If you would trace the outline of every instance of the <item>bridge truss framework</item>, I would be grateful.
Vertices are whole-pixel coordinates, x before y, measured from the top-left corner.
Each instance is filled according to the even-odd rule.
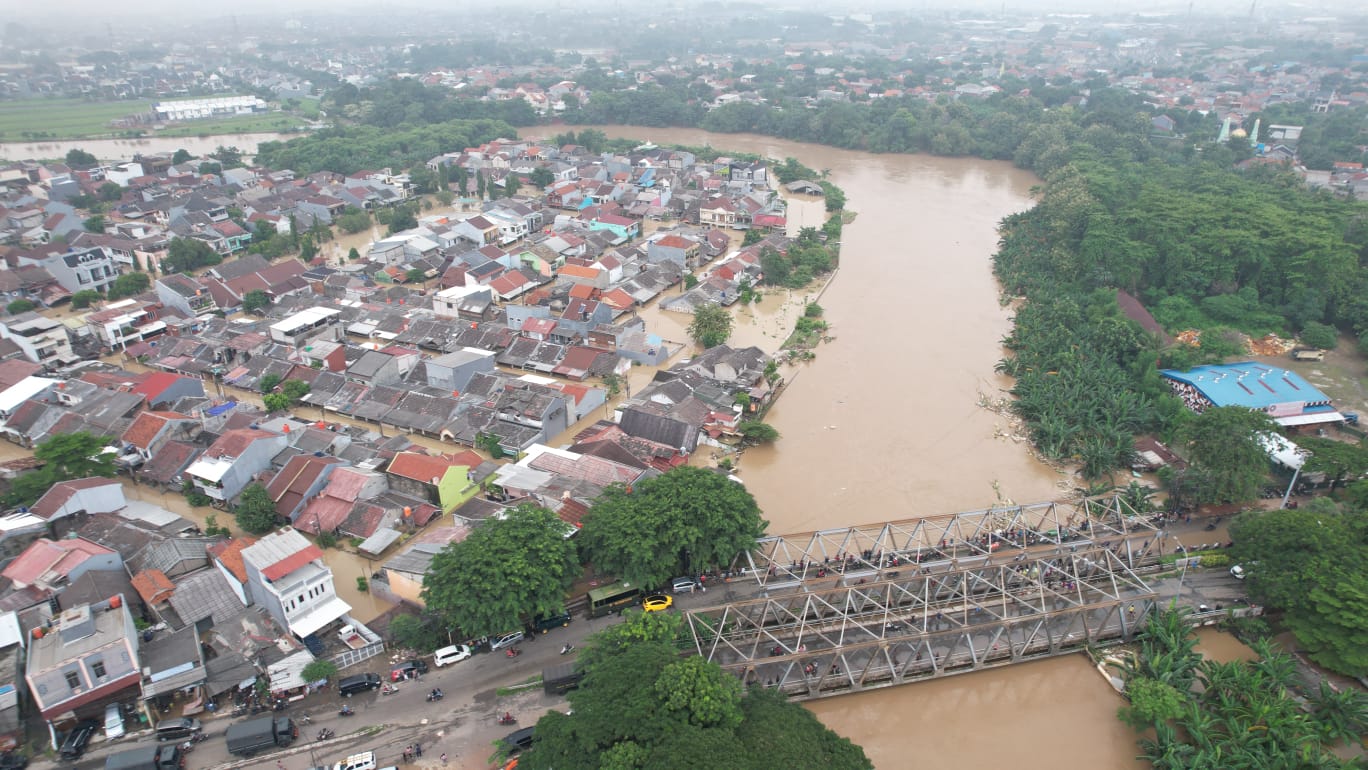
[[[780,688],[788,697],[803,700],[878,688],[1069,653],[1106,640],[1132,638],[1156,607],[1156,594],[1133,570],[1137,564],[1157,560],[1162,533],[1147,517],[1137,515],[1116,498],[1072,504],[1045,503],[765,539],[739,581],[759,583],[761,596],[684,613],[694,651],[752,684]]]

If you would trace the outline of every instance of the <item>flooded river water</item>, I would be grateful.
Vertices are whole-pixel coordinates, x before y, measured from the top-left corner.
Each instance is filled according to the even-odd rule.
[[[740,474],[759,501],[773,532],[785,533],[981,508],[1009,499],[1022,503],[1059,498],[1071,482],[1033,458],[1024,442],[1014,441],[1008,420],[980,406],[980,398],[999,399],[1010,382],[993,372],[1011,323],[990,269],[1000,218],[1029,207],[1033,176],[1004,163],[919,156],[873,155],[748,135],[721,135],[692,130],[601,126],[608,135],[753,153],[776,159],[794,156],[812,169],[827,169],[858,217],[844,229],[840,271],[820,299],[835,340],[818,348],[816,361],[790,371],[792,383],[769,416],[783,438],[771,447],[746,452]],[[1009,767],[1019,770],[1070,768],[1139,768],[1134,734],[1114,717],[1122,702],[1082,654],[999,670],[807,703],[824,723],[863,746],[877,767]],[[758,307],[740,310],[733,343],[778,349],[789,313],[802,308],[810,292],[772,291]],[[674,340],[690,319],[661,312],[660,335]]]
[[[70,149],[80,149],[93,154],[101,160],[128,160],[139,154],[172,152],[183,149],[198,157],[215,151],[219,146],[236,147],[248,156],[254,155],[259,144],[266,141],[287,140],[296,136],[276,133],[242,133],[210,136],[162,137],[153,136],[140,138],[6,142],[0,143],[0,160],[47,159],[62,159]]]

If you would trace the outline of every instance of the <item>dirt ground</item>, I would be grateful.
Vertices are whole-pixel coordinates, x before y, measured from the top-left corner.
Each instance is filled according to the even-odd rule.
[[[1339,410],[1368,415],[1368,386],[1364,383],[1368,375],[1368,360],[1358,351],[1356,339],[1342,334],[1338,347],[1327,352],[1323,361],[1293,361],[1289,354],[1266,356],[1254,356],[1255,360],[1274,366],[1295,371],[1328,396]]]

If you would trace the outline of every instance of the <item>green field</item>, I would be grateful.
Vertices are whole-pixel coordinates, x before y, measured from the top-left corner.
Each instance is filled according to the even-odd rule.
[[[151,101],[135,100],[108,102],[92,102],[73,98],[55,99],[0,100],[0,141],[21,141],[33,139],[71,139],[115,136],[118,132],[110,126],[110,121],[141,112],[151,112]]]
[[[165,129],[157,131],[148,131],[146,136],[167,137],[187,137],[245,133],[270,132],[284,132],[301,125],[304,121],[298,117],[283,113],[258,114],[230,118],[194,121],[167,125]]]

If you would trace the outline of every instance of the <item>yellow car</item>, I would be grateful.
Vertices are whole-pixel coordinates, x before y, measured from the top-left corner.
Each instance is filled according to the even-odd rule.
[[[657,594],[648,596],[643,599],[643,608],[645,612],[664,611],[671,607],[673,602],[673,598],[667,595]]]

